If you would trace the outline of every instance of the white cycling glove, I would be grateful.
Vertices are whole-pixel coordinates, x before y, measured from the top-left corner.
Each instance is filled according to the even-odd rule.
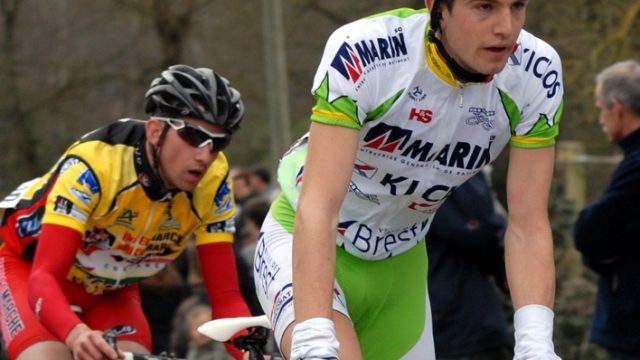
[[[326,318],[311,318],[296,325],[293,330],[292,339],[291,360],[329,360],[338,359],[339,343],[336,337],[333,321]]]
[[[521,307],[514,313],[515,341],[515,352],[513,360],[561,360],[554,352],[554,346],[552,341],[554,312],[544,305],[532,304]]]

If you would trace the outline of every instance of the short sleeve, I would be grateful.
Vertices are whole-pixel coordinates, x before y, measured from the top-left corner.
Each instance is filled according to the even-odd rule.
[[[233,194],[229,178],[221,182],[216,192],[209,211],[204,215],[202,223],[195,229],[196,243],[198,245],[223,242],[232,243],[235,231],[235,225],[234,216],[236,212],[236,205],[233,198]]]
[[[86,230],[88,220],[91,214],[99,202],[101,195],[101,188],[100,183],[94,171],[84,161],[77,157],[73,156],[68,156],[60,162],[60,169],[57,174],[50,180],[55,182],[51,188],[50,192],[47,196],[46,207],[43,223],[60,225],[72,228],[82,233]]]
[[[521,93],[511,97],[505,92],[500,93],[502,102],[509,116],[512,134],[510,141],[511,145],[522,148],[540,148],[553,146],[559,133],[559,126],[563,110],[563,97],[562,64],[559,55],[551,46],[537,38],[532,47],[525,50],[529,57],[523,57],[524,63],[518,68],[525,74],[522,78],[525,83],[520,85]]]

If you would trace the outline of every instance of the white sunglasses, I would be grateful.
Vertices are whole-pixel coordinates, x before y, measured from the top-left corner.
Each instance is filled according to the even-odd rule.
[[[152,117],[168,124],[176,131],[180,138],[188,144],[194,147],[201,147],[210,146],[210,152],[215,153],[221,151],[229,145],[231,139],[231,135],[226,133],[213,133],[201,127],[202,126],[188,124],[185,120],[165,117]]]

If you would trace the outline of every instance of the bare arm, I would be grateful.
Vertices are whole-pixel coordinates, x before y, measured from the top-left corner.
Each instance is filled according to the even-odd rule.
[[[354,162],[358,139],[358,134],[356,130],[317,123],[311,123],[309,147],[303,175],[302,186],[296,216],[293,245],[293,286],[295,298],[295,321],[300,322],[315,317],[332,318],[332,308],[331,303],[335,273],[335,246],[339,210],[346,193]]]
[[[555,294],[555,269],[553,253],[553,243],[547,208],[553,169],[554,156],[555,152],[553,147],[538,149],[524,149],[511,147],[507,184],[508,222],[505,238],[505,248],[507,275],[513,303],[515,309],[530,304],[540,304],[552,308]]]

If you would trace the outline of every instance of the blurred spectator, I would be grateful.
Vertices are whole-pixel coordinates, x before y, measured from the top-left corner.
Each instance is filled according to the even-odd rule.
[[[189,330],[188,347],[186,358],[188,360],[234,360],[226,351],[224,347],[221,343],[217,342],[198,332],[197,328],[211,319],[211,309],[209,305],[202,303],[196,303],[187,310],[185,318]]]
[[[428,285],[432,309],[434,338],[437,359],[474,360],[505,360],[513,358],[513,341],[508,330],[507,315],[504,310],[502,296],[507,293],[504,260],[503,237],[506,227],[506,220],[501,207],[496,201],[484,173],[480,172],[454,191],[437,212],[426,239],[429,254],[429,278]]]
[[[264,313],[258,301],[255,291],[255,287],[253,275],[254,273],[252,269],[254,261],[254,255],[258,238],[262,224],[270,206],[270,202],[264,199],[256,198],[247,202],[244,210],[245,226],[244,236],[237,243],[237,250],[236,257],[238,265],[238,274],[240,289],[253,315],[259,315]]]
[[[141,283],[140,290],[141,299],[143,310],[148,320],[151,329],[152,339],[153,353],[158,354],[164,351],[169,351],[169,340],[172,329],[172,321],[178,305],[188,296],[189,290],[184,279],[178,270],[178,267],[171,263],[164,269],[153,276],[146,279]],[[177,260],[184,261],[182,255]]]
[[[251,185],[251,173],[245,169],[240,167],[232,167],[229,172],[233,187],[236,204],[239,208],[253,195],[253,191]]]
[[[235,222],[236,231],[234,236],[235,240],[234,246],[237,253],[239,244],[246,235],[244,219],[244,207],[247,201],[248,201],[256,196],[255,192],[251,189],[251,173],[244,168],[238,167],[234,167],[230,171],[236,204],[236,213],[234,218]]]
[[[259,235],[262,224],[270,207],[270,203],[267,199],[256,198],[247,203],[244,210],[245,225],[245,235],[241,240],[240,256],[244,258],[250,266],[253,266],[253,260],[258,237]]]
[[[272,183],[272,177],[269,168],[263,165],[256,165],[251,167],[250,176],[250,182],[252,190],[255,195],[263,198],[271,202],[272,202],[276,195],[277,195]]]
[[[202,276],[199,258],[197,254],[195,243],[191,242],[187,246],[185,250],[185,256],[187,260],[188,265],[188,269],[186,277],[186,282],[189,289],[189,293],[195,295],[206,294],[204,283]]]
[[[623,360],[640,359],[640,281],[640,264],[637,259],[640,255],[640,222],[639,218],[640,212],[640,64],[632,60],[615,63],[596,76],[595,99],[599,112],[599,122],[609,141],[618,145],[624,151],[623,159],[614,172],[607,188],[598,200],[581,211],[574,226],[574,239],[576,247],[582,254],[584,263],[599,275],[596,308],[590,333],[591,340],[605,348],[609,353],[609,360]]]
[[[187,297],[177,308],[173,321],[173,329],[170,339],[170,350],[177,358],[198,359],[217,359],[223,360],[234,359],[226,354],[224,354],[225,350],[222,344],[214,341],[205,336],[203,336],[197,332],[197,327],[210,319],[211,308],[208,304],[205,292]]]

